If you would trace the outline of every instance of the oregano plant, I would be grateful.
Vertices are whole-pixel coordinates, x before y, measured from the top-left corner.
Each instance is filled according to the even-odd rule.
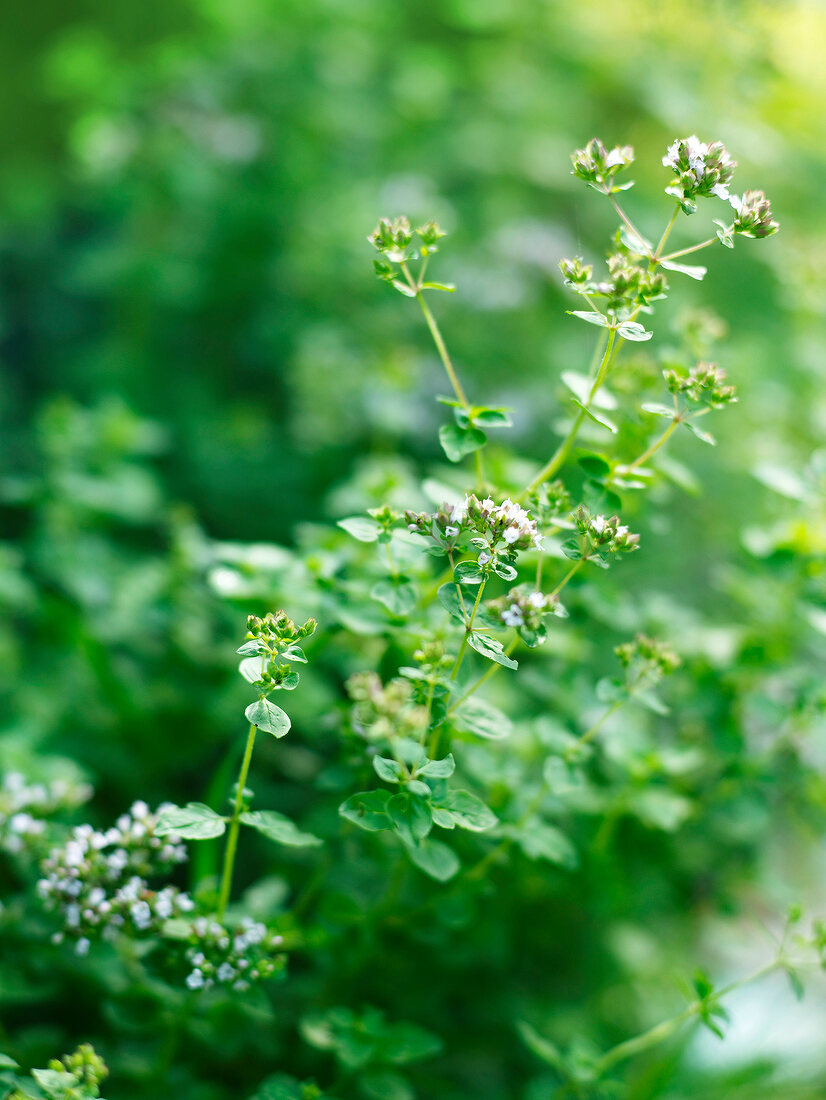
[[[661,162],[669,170],[661,228],[638,227],[621,204],[634,151],[593,140],[572,155],[573,175],[601,196],[619,220],[603,265],[565,257],[559,264],[574,319],[594,338],[581,370],[562,370],[564,424],[532,466],[504,443],[515,418],[460,376],[430,302],[457,288],[434,277],[447,234],[435,223],[383,217],[370,235],[376,276],[420,311],[448,380],[438,437],[445,461],[434,474],[310,537],[313,543],[282,554],[264,589],[290,610],[262,610],[259,589],[237,655],[248,697],[228,738],[235,782],[223,767],[209,787],[216,798],[150,807],[139,799],[109,827],[63,823],[92,793],[84,784],[43,785],[7,775],[0,791],[0,846],[41,901],[52,944],[88,965],[105,951],[171,1008],[176,1023],[157,1063],[160,1081],[211,1010],[229,1013],[258,993],[293,1010],[304,1053],[284,1066],[276,1060],[254,1096],[259,1100],[414,1097],[417,1063],[442,1056],[446,1043],[413,1003],[409,1020],[366,1002],[348,965],[349,952],[395,935],[399,957],[416,953],[438,987],[441,963],[428,946],[449,957],[512,864],[526,860],[538,879],[586,874],[604,860],[614,832],[626,817],[657,833],[676,835],[696,809],[687,775],[697,758],[673,736],[666,748],[614,750],[611,739],[624,717],[663,730],[686,695],[673,700],[666,680],[681,677],[680,637],[659,637],[639,622],[616,644],[599,606],[607,572],[650,553],[644,531],[650,502],[666,481],[681,481],[664,460],[675,434],[713,446],[705,417],[737,402],[736,391],[694,330],[641,383],[633,373],[619,386],[630,352],[657,343],[657,306],[684,280],[702,281],[707,269],[684,258],[770,236],[779,228],[762,191],[731,192],[735,164],[722,144],[690,137],[673,142]],[[620,1068],[696,1021],[723,1036],[727,995],[773,971],[784,971],[798,990],[800,968],[823,960],[826,935],[817,921],[804,933],[802,912],[795,906],[756,971],[719,987],[698,970],[681,1010],[604,1049],[514,1015],[510,1029],[552,1077],[551,1096],[609,1097]],[[10,1051],[0,1063],[6,1097],[95,1097],[106,1070],[90,1047],[26,1077]],[[295,786],[311,774],[312,790],[298,819],[253,792],[283,751]],[[237,547],[213,546],[213,559],[240,584],[256,572]],[[710,206],[716,230],[705,240],[674,248],[675,234],[693,226]],[[572,690],[559,682],[564,666],[575,666]],[[300,707],[304,692],[321,694],[322,705]],[[630,586],[644,584],[644,570],[635,570]],[[305,997],[314,974],[317,1004]]]

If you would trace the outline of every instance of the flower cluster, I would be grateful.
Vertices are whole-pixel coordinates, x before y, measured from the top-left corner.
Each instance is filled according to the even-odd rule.
[[[543,527],[547,524],[559,524],[569,511],[571,504],[570,495],[560,478],[544,482],[528,497],[531,514],[537,518],[538,527]],[[567,519],[562,522],[567,524]]]
[[[536,522],[527,511],[517,503],[507,499],[498,505],[491,497],[480,500],[473,494],[466,496],[464,503],[444,504],[435,514],[405,512],[409,531],[434,538],[452,549],[462,535],[473,532],[481,536],[470,540],[472,544],[483,550],[479,563],[484,564],[491,560],[490,554],[500,542],[510,549],[517,550],[540,546],[541,541]]]
[[[420,258],[425,258],[438,251],[437,242],[447,234],[433,220],[413,230],[407,217],[401,216],[394,219],[381,218],[373,232],[367,238],[381,256],[373,261],[377,278],[390,283],[403,293],[413,297],[416,292],[407,278],[400,278],[404,273],[402,265]],[[413,238],[418,238],[417,244]]]
[[[527,587],[519,586],[510,590],[506,596],[487,602],[487,607],[505,626],[516,629],[520,636],[526,644],[532,647],[542,644],[546,638],[546,632],[543,620],[548,614],[563,618],[567,617],[568,613],[557,597]]]
[[[269,930],[264,924],[246,918],[233,930],[216,921],[200,917],[191,922],[190,945],[186,952],[186,959],[192,968],[185,978],[186,987],[192,991],[209,989],[217,984],[227,986],[238,992],[246,991],[253,983],[267,980],[285,971],[286,957],[278,952],[284,937]]]
[[[297,643],[313,634],[317,627],[316,619],[309,619],[300,627],[288,617],[285,611],[279,610],[264,617],[248,616],[246,641],[236,652],[244,658],[241,667],[242,674],[258,688],[261,698],[278,689],[292,690],[299,684],[299,674],[291,670],[291,663],[306,663],[306,657]]]
[[[572,174],[603,193],[611,193],[629,188],[633,184],[616,185],[615,180],[616,174],[634,162],[634,149],[630,146],[618,146],[608,151],[599,139],[593,137],[583,149],[578,149],[571,156],[573,166]]]
[[[109,1074],[108,1068],[90,1044],[82,1044],[75,1052],[60,1059],[52,1059],[45,1070],[37,1069],[32,1070],[32,1076],[24,1082],[18,1078],[17,1083],[21,1086],[8,1094],[8,1100],[29,1100],[33,1097],[44,1097],[48,1100],[94,1100],[100,1096],[100,1086]]]
[[[60,779],[47,783],[27,784],[23,775],[17,772],[10,772],[4,776],[0,785],[0,849],[15,855],[25,848],[35,848],[43,842],[47,826],[44,819],[60,811],[76,807],[91,798],[92,790],[88,784],[72,782]]]
[[[740,197],[731,194],[729,201],[736,213],[736,218],[731,228],[734,233],[738,233],[751,238],[764,238],[776,233],[779,228],[779,224],[773,217],[769,201],[763,191],[747,191]]]
[[[652,638],[639,632],[633,640],[617,646],[614,651],[626,671],[626,675],[638,682],[644,680],[652,683],[671,674],[682,664],[681,659],[667,643]]]
[[[650,303],[665,297],[668,285],[665,273],[634,262],[628,249],[620,248],[607,258],[608,280],[592,281],[593,271],[591,265],[584,265],[579,257],[561,260],[559,265],[564,277],[566,286],[580,294],[606,298],[608,311],[615,313],[638,306],[646,306]]]
[[[695,134],[687,138],[675,140],[662,160],[663,166],[670,168],[675,172],[677,178],[665,189],[667,194],[675,196],[686,214],[694,213],[697,208],[695,200],[699,197],[718,197],[725,200],[729,198],[729,185],[737,163],[732,160],[723,144],[719,142],[708,144],[700,141]]]
[[[692,401],[704,404],[716,409],[737,401],[736,387],[726,384],[726,372],[713,363],[700,362],[686,374],[672,369],[662,372],[669,390],[672,394],[681,395]]]
[[[639,534],[631,533],[628,526],[621,524],[618,516],[606,517],[602,514],[592,515],[585,505],[580,505],[572,515],[577,530],[581,537],[579,557],[598,562],[603,561],[606,554],[627,553],[638,549],[640,538]]]
[[[165,805],[153,814],[144,802],[135,802],[128,814],[123,814],[111,829],[96,832],[89,824],[75,828],[64,846],[53,850],[42,862],[43,877],[38,884],[38,892],[47,908],[59,912],[64,928],[54,936],[57,943],[68,937],[75,941],[77,954],[87,954],[92,937],[111,939],[122,933],[136,935],[158,931],[168,919],[180,916],[194,909],[192,900],[175,886],[168,886],[158,890],[151,888],[147,880],[166,873],[186,859],[186,849],[175,836],[161,837],[155,835],[155,827]]]
[[[397,737],[419,738],[427,724],[428,717],[426,708],[415,705],[413,699],[414,689],[409,680],[398,678],[392,679],[385,685],[376,673],[372,672],[356,673],[347,680],[346,687],[349,696],[354,703],[352,710],[352,725],[359,734],[371,741],[387,740]]]

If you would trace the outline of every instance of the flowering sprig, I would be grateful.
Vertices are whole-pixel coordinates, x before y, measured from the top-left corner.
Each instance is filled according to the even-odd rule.
[[[610,558],[618,554],[631,553],[639,548],[640,534],[632,533],[627,525],[622,525],[618,516],[605,517],[601,514],[593,515],[583,503],[571,514],[579,537],[567,541],[562,548],[566,556],[577,562],[589,561],[607,569]]]
[[[74,941],[77,954],[86,955],[94,938],[111,940],[123,935],[134,937],[158,933],[167,921],[193,911],[192,898],[174,886],[154,887],[152,880],[165,876],[188,857],[185,848],[176,835],[159,836],[157,830],[160,815],[168,808],[162,805],[155,814],[140,800],[109,829],[100,831],[87,824],[75,828],[64,845],[51,851],[41,864],[43,877],[38,884],[38,893],[47,909],[57,912],[62,920],[62,929],[54,935],[55,943],[67,939]]]
[[[626,190],[633,186],[633,182],[618,184],[615,181],[617,174],[634,162],[634,149],[630,146],[617,146],[608,151],[598,138],[592,138],[583,149],[579,149],[570,155],[573,167],[572,174],[602,193],[609,194]]]
[[[16,856],[26,849],[36,855],[43,844],[47,844],[47,819],[58,813],[78,807],[91,797],[92,789],[88,784],[64,779],[58,779],[44,783],[28,783],[20,772],[7,772],[0,782],[0,849]]]
[[[261,923],[244,917],[234,929],[202,916],[194,920],[189,927],[189,945],[184,956],[191,968],[185,979],[185,985],[190,991],[207,990],[216,985],[226,986],[237,992],[245,992],[252,984],[272,979],[285,973],[286,957],[280,950],[284,937]]]
[[[77,1100],[97,1100],[100,1096],[100,1086],[109,1074],[109,1070],[90,1044],[83,1044],[73,1053],[62,1058],[49,1060],[48,1067],[31,1069],[31,1077],[22,1077],[8,1070],[20,1068],[13,1060],[4,1055],[0,1064],[0,1088],[4,1082],[12,1086],[11,1091],[2,1091],[6,1100]]]
[[[721,142],[703,143],[695,134],[683,139],[677,139],[668,149],[662,161],[664,167],[670,168],[677,174],[674,182],[665,189],[666,193],[677,198],[681,208],[686,214],[694,214],[697,209],[696,199],[700,197],[716,197],[726,200],[730,197],[728,186],[733,176],[736,165]]]
[[[515,629],[522,641],[531,648],[544,644],[547,637],[547,630],[543,619],[549,615],[565,619],[569,615],[557,596],[534,589],[527,585],[512,588],[506,596],[486,602],[486,609],[493,615],[498,617],[504,626]]]

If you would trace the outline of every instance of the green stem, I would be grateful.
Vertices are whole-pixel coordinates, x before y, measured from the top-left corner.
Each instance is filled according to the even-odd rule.
[[[447,714],[449,715],[468,698],[472,695],[485,683],[504,666],[497,663],[492,663],[490,668],[476,681],[469,688],[459,699],[448,708]],[[517,645],[519,640],[518,636],[515,636],[504,650],[505,656],[510,656]]]
[[[644,452],[630,464],[622,468],[622,473],[629,473],[637,467],[643,464],[664,445],[676,429],[681,421],[675,418],[670,424],[663,434]]]
[[[578,744],[583,745],[589,743],[594,737],[604,723],[612,715],[628,700],[623,698],[616,701],[608,707],[589,729],[584,732],[578,739]]]
[[[681,207],[677,204],[659,242],[652,259],[654,263],[658,262],[661,256],[663,248],[669,237],[681,209]]]
[[[557,596],[583,565],[586,559],[582,557],[572,566],[568,572],[554,589],[549,594],[549,598],[553,598]]]
[[[643,240],[642,236],[621,208],[618,202],[612,194],[608,194],[609,200],[617,213],[630,232],[642,242]]]
[[[466,411],[470,414],[471,406],[458,378],[437,323],[425,300],[421,290],[417,289],[416,296],[429,329],[456,396]]]
[[[693,246],[682,249],[669,254],[661,260],[670,261],[685,255],[698,251],[711,245],[717,242],[718,238],[716,236]]]
[[[469,618],[466,627],[465,633],[451,673],[450,679],[455,680],[458,674],[467,646],[469,637],[472,631],[474,620],[479,607],[486,584],[486,578],[481,583]]]
[[[544,482],[554,475],[566,459],[575,441],[586,415],[586,408],[582,408],[575,419],[569,432],[546,465],[519,496],[523,496],[533,492]],[[608,342],[586,404],[589,406],[604,381],[609,369],[614,354],[614,347],[616,340],[616,330],[612,328],[609,334]],[[624,341],[620,339],[617,351]]]
[[[683,1011],[670,1019],[662,1022],[634,1037],[618,1044],[610,1049],[595,1062],[594,1067],[598,1075],[602,1075],[618,1063],[624,1061],[660,1043],[671,1036],[684,1023],[701,1012],[711,1001],[716,1003],[724,996],[759,979],[783,965],[783,961],[779,958],[746,977],[734,982],[713,994],[711,998],[694,1001]]]
[[[243,794],[252,756],[256,733],[256,726],[251,724],[247,739],[245,750],[239,774],[236,794],[224,856],[220,891],[216,915],[219,922],[223,920],[230,895],[241,815],[243,807]]]

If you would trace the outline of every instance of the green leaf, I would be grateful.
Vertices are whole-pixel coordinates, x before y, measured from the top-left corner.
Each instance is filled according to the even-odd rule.
[[[260,699],[246,707],[245,716],[248,721],[257,728],[269,733],[278,738],[283,737],[291,729],[291,721],[288,715],[280,708],[266,699]]]
[[[484,573],[476,561],[464,561],[458,563],[454,571],[454,580],[462,584],[471,585],[477,585],[481,583],[484,578]]]
[[[387,783],[397,784],[404,774],[404,770],[401,764],[396,760],[379,756],[375,756],[372,761],[374,769],[378,776]]]
[[[577,462],[583,470],[592,477],[605,477],[611,473],[611,465],[607,458],[603,455],[592,452],[583,452],[577,456]]]
[[[464,623],[466,620],[461,601],[459,588],[454,582],[447,582],[440,587],[437,592],[437,596],[440,602],[452,618],[460,622]]]
[[[734,240],[733,225],[728,225],[724,222],[714,218],[713,223],[718,226],[716,235],[723,245],[730,249],[734,249]]]
[[[557,1070],[561,1070],[564,1065],[564,1058],[556,1046],[537,1031],[529,1023],[519,1020],[516,1024],[517,1030],[526,1046],[539,1058]]]
[[[395,289],[404,295],[411,298],[415,298],[417,294],[416,290],[407,283],[400,280],[392,280],[392,284]],[[393,253],[388,254],[393,258]]]
[[[415,1024],[402,1022],[387,1025],[379,1043],[378,1054],[379,1060],[398,1065],[406,1064],[433,1056],[441,1051],[443,1046],[442,1041],[436,1036]]]
[[[360,541],[368,543],[377,541],[382,529],[381,525],[373,518],[361,516],[348,517],[338,521],[336,525]]]
[[[504,739],[512,733],[513,725],[509,717],[493,705],[480,699],[470,698],[461,703],[451,715],[451,722],[459,732],[468,732],[487,739]]]
[[[472,419],[474,423],[482,425],[485,427],[508,427],[512,426],[512,420],[507,410],[503,408],[493,408],[481,407],[472,409]]]
[[[317,846],[323,843],[321,839],[311,834],[300,831],[293,821],[278,812],[272,811],[252,811],[243,813],[240,817],[241,822],[252,827],[269,839],[281,844],[292,847],[300,847]]]
[[[488,659],[509,669],[518,669],[518,663],[504,653],[504,647],[502,642],[489,636],[473,631],[468,637],[469,646]]]
[[[516,830],[508,830],[527,857],[534,860],[543,859],[572,870],[579,864],[576,850],[569,839],[558,829],[535,818]]]
[[[393,828],[393,824],[387,812],[387,804],[391,796],[389,791],[383,790],[375,790],[355,794],[346,799],[339,807],[339,815],[368,831],[379,831]]]
[[[688,265],[682,264],[669,260],[660,260],[660,266],[666,270],[681,273],[697,281],[702,281],[707,272],[707,268],[700,265]]]
[[[20,1068],[19,1063],[9,1056],[3,1053],[0,1053],[0,1069],[15,1069]]]
[[[713,446],[717,444],[714,436],[700,428],[691,420],[686,420],[682,422],[697,438],[706,443]]]
[[[77,1079],[73,1074],[63,1071],[48,1069],[32,1069],[31,1075],[50,1100],[63,1100],[70,1090],[75,1090],[78,1084]]]
[[[637,793],[634,797],[632,804],[633,811],[639,819],[649,826],[668,832],[674,832],[691,815],[692,805],[690,800],[670,790],[663,788],[648,788]]]
[[[439,801],[438,808],[449,813],[453,822],[458,826],[473,831],[485,831],[498,823],[498,819],[486,804],[470,792],[463,790],[454,790],[449,792]]]
[[[633,692],[632,697],[637,703],[656,714],[664,716],[670,714],[670,708],[651,690],[639,689]]]
[[[628,320],[619,324],[617,328],[617,334],[626,340],[636,342],[643,342],[651,339],[653,333],[645,330],[644,326],[638,322]]]
[[[443,284],[429,281],[421,284],[423,288],[440,290],[454,293],[456,288],[454,284]]]
[[[405,792],[401,792],[392,796],[387,803],[386,809],[396,831],[406,844],[414,845],[425,837],[430,832],[432,825],[432,818],[430,808],[427,802],[418,796]]]
[[[583,555],[580,542],[578,538],[572,538],[567,540],[562,544],[561,549],[566,558],[576,561],[581,560]]]
[[[161,813],[154,831],[159,836],[174,834],[189,840],[207,839],[220,836],[225,832],[226,824],[225,819],[209,807],[200,803],[189,803],[184,807],[170,807]]]
[[[638,255],[643,256],[652,254],[653,244],[637,232],[633,232],[623,225],[620,230],[620,238],[623,244],[632,252]]]
[[[487,441],[485,433],[480,429],[474,427],[462,428],[456,423],[442,425],[439,431],[439,440],[448,459],[452,462],[459,462],[464,456],[477,450],[484,446]]]
[[[417,598],[415,587],[407,577],[399,576],[378,581],[372,588],[370,593],[371,597],[379,601],[393,614],[397,616],[406,616],[415,607]]]
[[[594,384],[592,379],[586,375],[573,371],[565,371],[560,375],[561,380],[578,401],[587,406],[591,401],[591,393]],[[593,403],[601,408],[611,410],[617,408],[617,402],[614,396],[603,387],[593,396]]]
[[[414,864],[432,878],[442,882],[447,881],[459,871],[461,865],[458,858],[451,848],[439,841],[429,837],[417,846],[405,846],[408,855]]]
[[[646,402],[641,405],[641,409],[646,412],[673,420],[677,417],[673,406],[668,406],[664,404],[652,402]]]
[[[300,680],[300,674],[296,672],[292,672],[283,677],[280,683],[275,685],[275,690],[284,690],[289,691],[294,690],[298,687]]]
[[[448,754],[446,758],[435,760],[428,760],[427,763],[417,769],[417,776],[429,778],[447,778],[451,776],[455,769],[455,761],[452,754]]]
[[[600,312],[592,311],[565,311],[570,315],[577,317],[591,324],[607,328],[611,327],[611,323],[610,319]]]
[[[253,639],[246,642],[236,650],[236,654],[246,657],[268,654],[269,650],[266,644],[261,639]]]
[[[615,434],[617,433],[617,426],[608,418],[601,413],[594,412],[592,408],[587,407],[584,403],[577,398],[574,398],[574,403],[585,412],[588,417],[598,424]]]

